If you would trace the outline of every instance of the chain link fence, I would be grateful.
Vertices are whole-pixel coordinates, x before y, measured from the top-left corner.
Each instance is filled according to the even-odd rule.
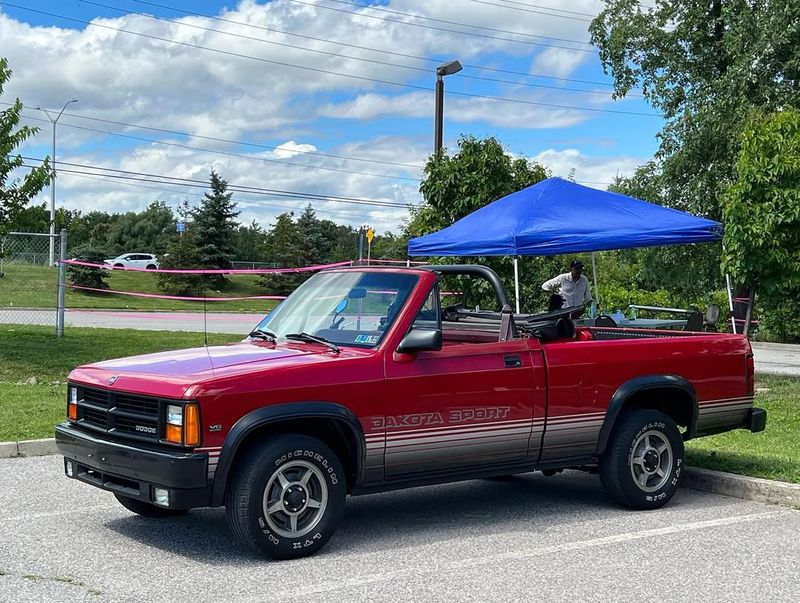
[[[11,232],[0,239],[0,324],[20,324],[39,325],[57,327],[58,266],[50,266],[50,235],[46,233]],[[55,259],[58,260],[59,248],[59,236],[55,235]]]

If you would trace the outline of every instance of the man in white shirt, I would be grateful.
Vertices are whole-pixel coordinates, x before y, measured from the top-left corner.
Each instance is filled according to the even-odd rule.
[[[577,260],[573,260],[570,265],[570,272],[559,275],[543,283],[542,287],[545,291],[554,292],[560,294],[564,301],[563,307],[569,307],[578,306],[590,303],[592,298],[588,280],[583,274],[583,265],[581,261]]]

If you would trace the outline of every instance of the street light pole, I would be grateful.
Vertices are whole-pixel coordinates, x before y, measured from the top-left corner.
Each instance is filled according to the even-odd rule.
[[[459,61],[456,60],[440,65],[436,70],[435,103],[435,131],[434,154],[438,154],[443,149],[443,115],[444,93],[444,76],[454,74],[462,70],[462,66]]]
[[[43,107],[39,106],[36,108],[41,110],[45,113],[52,124],[52,145],[51,168],[51,179],[50,192],[51,194],[50,209],[49,266],[55,266],[55,204],[56,172],[56,127],[57,123],[67,106],[72,103],[78,102],[78,100],[73,98],[65,103],[58,115],[53,119],[50,113]]]

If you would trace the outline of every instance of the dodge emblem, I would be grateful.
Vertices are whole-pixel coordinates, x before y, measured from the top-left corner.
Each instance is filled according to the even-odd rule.
[[[116,376],[111,376],[108,380],[108,385],[113,385],[116,381],[119,378]]]

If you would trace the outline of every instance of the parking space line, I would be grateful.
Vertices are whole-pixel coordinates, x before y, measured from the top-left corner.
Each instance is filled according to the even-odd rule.
[[[299,589],[288,589],[270,594],[282,600],[304,595],[322,594],[347,588],[352,588],[402,578],[416,578],[422,575],[435,574],[493,564],[597,547],[718,527],[759,521],[781,517],[800,516],[796,511],[786,509],[717,519],[713,519],[600,537],[579,541],[485,556],[468,558],[431,566],[423,566],[338,581],[327,580],[323,583],[315,584]],[[256,597],[250,601],[262,601],[263,597]]]

